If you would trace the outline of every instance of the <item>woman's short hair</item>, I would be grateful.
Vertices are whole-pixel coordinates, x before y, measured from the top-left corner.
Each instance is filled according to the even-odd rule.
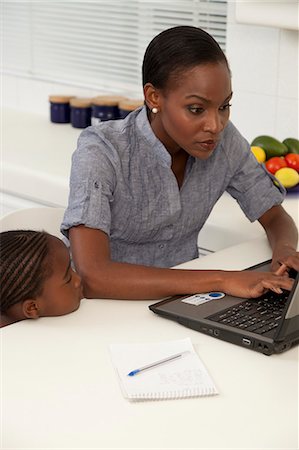
[[[142,69],[143,86],[147,83],[151,83],[155,88],[167,90],[168,82],[178,80],[181,73],[186,70],[201,64],[222,62],[226,64],[229,70],[228,62],[225,55],[219,45],[213,37],[202,29],[191,26],[178,26],[163,31],[154,38],[148,46],[145,52]]]

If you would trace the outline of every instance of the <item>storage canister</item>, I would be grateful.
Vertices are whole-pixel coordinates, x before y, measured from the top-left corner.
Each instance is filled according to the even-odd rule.
[[[92,125],[95,125],[102,121],[110,120],[119,118],[119,110],[118,106],[119,102],[126,98],[122,96],[104,95],[102,96],[98,96],[92,99],[92,116],[91,121]]]
[[[78,128],[85,128],[91,125],[91,99],[85,98],[81,98],[77,97],[70,100],[71,115],[71,123],[73,127]]]
[[[74,98],[74,96],[52,95],[50,97],[49,95],[50,107],[50,118],[51,122],[56,123],[69,123],[70,121],[70,99]]]
[[[125,99],[121,101],[120,100],[118,107],[119,107],[120,117],[120,118],[124,118],[132,111],[144,105],[144,101],[143,100],[131,99]]]

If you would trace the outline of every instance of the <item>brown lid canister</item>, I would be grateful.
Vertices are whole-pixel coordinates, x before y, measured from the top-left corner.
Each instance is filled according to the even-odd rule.
[[[144,100],[138,99],[125,99],[121,101],[120,101],[118,105],[120,110],[121,109],[127,111],[132,111],[138,108],[139,107],[144,105]]]
[[[119,102],[126,99],[124,96],[110,95],[100,95],[102,96],[97,96],[92,99],[92,103],[93,105],[104,106],[118,106]]]
[[[96,125],[100,122],[108,120],[119,119],[120,116],[118,103],[126,98],[124,96],[114,95],[100,95],[102,96],[97,96],[92,99],[92,119],[91,121],[92,125]]]
[[[91,98],[85,98],[75,97],[70,100],[71,118],[71,123],[74,128],[85,128],[91,125]]]
[[[51,122],[56,123],[69,123],[70,121],[70,100],[75,97],[73,96],[57,95],[50,95],[49,97],[50,109],[50,118]]]
[[[71,107],[84,108],[90,108],[92,103],[92,99],[90,98],[83,98],[75,97],[70,99],[70,105]]]
[[[50,95],[49,97],[49,101],[52,103],[69,103],[71,99],[72,99],[76,96],[72,96],[56,95]]]

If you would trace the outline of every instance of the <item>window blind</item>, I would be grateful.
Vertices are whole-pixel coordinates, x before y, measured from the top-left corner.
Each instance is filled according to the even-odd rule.
[[[141,68],[144,51],[150,40],[157,34],[167,28],[178,25],[193,25],[204,29],[214,36],[224,50],[226,37],[226,0],[186,0],[176,1],[114,0],[82,1],[39,1],[2,2],[1,14],[2,28],[2,68],[3,72],[32,77],[37,79],[70,84],[113,92],[139,94],[141,87]]]

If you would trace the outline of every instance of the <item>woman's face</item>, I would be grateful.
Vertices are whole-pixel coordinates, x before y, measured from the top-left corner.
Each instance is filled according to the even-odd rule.
[[[50,251],[49,260],[51,271],[51,275],[45,280],[43,290],[40,296],[36,299],[39,305],[40,311],[40,316],[57,316],[69,313],[75,310],[79,307],[82,296],[81,278],[77,273],[72,270],[70,263],[70,258],[68,250],[64,244],[60,239],[50,236]]]
[[[207,63],[183,72],[179,80],[170,82],[170,85],[166,92],[158,90],[158,113],[152,116],[151,126],[156,135],[171,154],[183,149],[189,154],[200,159],[206,159],[211,155],[219,140],[221,133],[227,124],[229,118],[230,100],[232,96],[230,73],[225,63]]]

